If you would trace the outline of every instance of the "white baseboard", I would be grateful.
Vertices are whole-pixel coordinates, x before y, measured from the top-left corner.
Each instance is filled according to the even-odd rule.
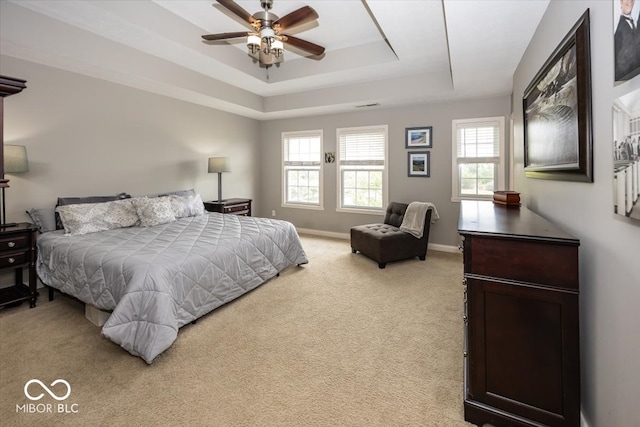
[[[298,234],[304,234],[316,236],[332,238],[346,240],[350,239],[350,233],[341,233],[310,229],[301,228],[297,228]],[[433,244],[431,243],[428,245],[428,249],[438,251],[452,253],[458,253],[460,252],[457,246],[444,245],[438,244]]]
[[[336,238],[334,239],[350,240],[350,233],[341,233],[309,229],[301,228],[297,228],[298,234],[305,234],[323,237]]]

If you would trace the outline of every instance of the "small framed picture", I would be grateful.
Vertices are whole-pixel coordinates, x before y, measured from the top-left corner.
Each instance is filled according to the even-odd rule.
[[[409,149],[410,148],[432,148],[432,126],[424,126],[422,127],[418,127],[406,128],[405,141],[405,147]]]
[[[408,177],[430,177],[430,152],[427,151],[423,152],[408,152]]]

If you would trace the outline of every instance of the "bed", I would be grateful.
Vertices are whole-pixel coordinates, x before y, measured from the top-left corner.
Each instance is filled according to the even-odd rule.
[[[308,261],[294,226],[286,221],[263,218],[207,213],[202,215],[182,218],[159,225],[126,227],[78,235],[70,235],[61,230],[42,234],[38,240],[37,272],[43,283],[101,309],[112,311],[102,330],[102,334],[134,355],[142,358],[149,364],[176,340],[179,328],[259,286],[288,267],[304,264]]]

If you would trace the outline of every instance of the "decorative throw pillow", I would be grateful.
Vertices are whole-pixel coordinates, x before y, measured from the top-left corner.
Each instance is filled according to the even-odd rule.
[[[194,189],[189,189],[187,190],[182,190],[164,193],[163,194],[159,194],[158,197],[171,196],[173,195],[185,197],[188,196],[195,196],[196,194]]]
[[[139,220],[136,209],[131,199],[126,199],[100,203],[74,204],[58,206],[56,210],[64,226],[65,234],[74,235],[78,235],[113,229],[131,227],[137,224]]]
[[[44,208],[40,209],[33,208],[25,212],[30,216],[30,217],[34,225],[36,225],[41,233],[43,233],[56,230],[56,225],[55,210],[52,208]]]
[[[59,197],[57,201],[56,208],[59,206],[63,206],[73,204],[105,203],[106,202],[131,198],[131,195],[123,192],[114,196],[96,196],[74,197]],[[56,225],[56,229],[63,229],[63,225],[61,221],[57,212],[55,213]]]
[[[201,196],[198,194],[194,196],[184,196],[172,195],[165,197],[170,201],[173,213],[176,219],[186,217],[204,215],[204,205],[202,201]]]
[[[150,198],[141,197],[133,200],[140,221],[140,225],[144,227],[149,227],[174,221],[176,219],[173,211],[169,199],[164,197],[154,198]]]

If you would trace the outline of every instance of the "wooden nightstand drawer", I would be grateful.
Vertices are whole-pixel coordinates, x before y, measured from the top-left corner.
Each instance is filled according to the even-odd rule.
[[[248,204],[239,204],[241,205],[229,206],[225,206],[224,209],[224,213],[234,213],[238,214],[243,212],[241,211],[245,211],[248,212]]]
[[[0,289],[0,307],[13,307],[19,305],[24,301],[28,301],[31,308],[35,307],[38,295],[37,288],[37,279],[35,267],[36,257],[36,245],[38,229],[32,224],[24,222],[0,227],[0,269],[5,273],[13,270],[15,278],[14,285]],[[28,281],[24,282],[23,272],[24,268],[28,268]]]
[[[15,252],[3,253],[0,257],[0,269],[9,268],[14,268],[19,265],[26,265],[29,261],[29,251],[24,251],[22,252]]]
[[[251,205],[252,199],[247,199],[234,198],[221,201],[204,202],[205,209],[209,212],[216,212],[226,214],[231,214],[243,216],[251,216]]]
[[[6,236],[0,237],[0,252],[11,250],[15,250],[25,248],[27,248],[29,244],[29,235],[25,233],[21,234],[5,237]]]

